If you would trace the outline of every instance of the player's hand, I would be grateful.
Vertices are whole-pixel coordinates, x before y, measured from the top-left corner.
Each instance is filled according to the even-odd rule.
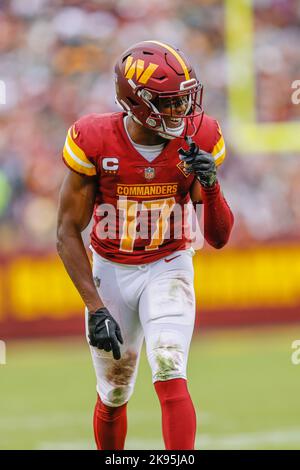
[[[209,153],[202,150],[188,137],[186,140],[189,146],[189,150],[185,150],[182,148],[179,149],[180,158],[185,164],[186,170],[191,173],[195,173],[196,176],[202,186],[207,187],[213,187],[217,180],[217,176],[216,165],[213,156]]]
[[[112,351],[114,359],[118,360],[121,356],[118,341],[123,345],[123,340],[120,328],[118,324],[110,314],[106,307],[102,307],[93,313],[89,312],[88,315],[88,336],[90,341],[90,345],[98,348],[99,349],[103,349],[108,352]]]

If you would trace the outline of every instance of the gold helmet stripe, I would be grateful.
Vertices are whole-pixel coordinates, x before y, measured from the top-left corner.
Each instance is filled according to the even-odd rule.
[[[185,75],[185,79],[188,80],[190,80],[190,78],[187,66],[186,65],[182,58],[178,53],[178,52],[168,45],[158,41],[154,40],[143,41],[157,44],[165,48],[170,52],[173,54],[180,64],[181,65]]]

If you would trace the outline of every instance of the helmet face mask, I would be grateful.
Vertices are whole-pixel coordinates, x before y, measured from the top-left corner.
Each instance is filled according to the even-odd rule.
[[[178,137],[182,138],[195,135],[201,124],[203,115],[202,102],[203,87],[197,79],[193,69],[183,57],[182,53],[165,44],[154,41],[145,41],[134,46],[124,53],[115,66],[116,80],[116,101],[136,122],[167,139],[172,139]]]
[[[166,138],[170,138],[191,136],[195,134],[199,126],[195,126],[194,121],[196,117],[200,118],[203,116],[202,105],[202,93],[203,89],[202,85],[193,79],[193,81],[188,90],[186,87],[184,90],[159,93],[154,101],[150,103],[152,111],[148,119],[154,119],[156,123],[155,127],[150,126],[154,131],[158,131],[159,134]],[[201,123],[201,118],[199,122]]]

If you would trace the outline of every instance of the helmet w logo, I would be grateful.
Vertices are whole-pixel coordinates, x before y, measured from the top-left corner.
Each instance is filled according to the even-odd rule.
[[[158,65],[157,64],[149,63],[149,64],[145,70],[145,65],[144,60],[140,59],[137,59],[137,60],[133,62],[133,58],[132,56],[128,56],[126,60],[125,69],[125,78],[130,79],[132,79],[135,74],[136,78],[139,83],[146,84],[154,72],[158,67]]]

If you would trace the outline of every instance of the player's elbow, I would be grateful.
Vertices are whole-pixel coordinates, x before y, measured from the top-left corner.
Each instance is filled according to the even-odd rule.
[[[220,249],[221,249],[227,244],[228,240],[228,239],[226,240],[221,240],[217,242],[213,245],[214,248],[219,250]]]
[[[57,224],[56,237],[56,249],[59,256],[62,257],[64,252],[65,247],[67,243],[68,233],[68,227],[63,217],[59,217]]]
[[[69,253],[71,248],[72,251],[73,244],[80,240],[82,241],[81,232],[81,228],[71,217],[63,216],[58,219],[56,235],[56,247],[58,255],[63,259],[65,254]]]
[[[220,226],[218,230],[214,230],[206,232],[205,235],[205,239],[213,248],[218,249],[222,249],[228,242],[232,231],[234,220],[233,214],[231,213],[230,212],[230,217],[228,221],[228,223],[225,223]]]
[[[208,240],[206,241],[210,244],[209,245],[218,250],[223,248],[227,243],[229,239],[229,234],[228,237],[224,238],[222,238],[215,240]]]
[[[56,240],[56,249],[59,256],[62,257],[65,241],[64,232],[62,227],[59,223],[57,227]]]

